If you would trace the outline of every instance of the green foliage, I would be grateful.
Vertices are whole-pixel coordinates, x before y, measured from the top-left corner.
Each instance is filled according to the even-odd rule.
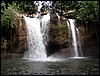
[[[68,32],[68,29],[67,28],[63,28],[63,34],[64,32],[67,36]]]
[[[3,12],[3,14],[1,14],[1,37],[8,39],[9,39],[13,28],[14,28],[12,18],[12,16],[9,10],[7,9],[6,8]]]
[[[31,13],[36,13],[37,12],[37,8],[34,4],[34,1],[15,1],[17,2],[13,1],[12,0],[12,4],[9,5],[14,9],[15,9],[24,13],[33,14]]]
[[[12,1],[1,1],[1,14],[3,14],[4,10],[7,9],[8,9],[10,3],[11,5],[12,3]]]
[[[8,12],[10,11],[6,9],[1,16],[1,27],[7,26],[8,27],[13,27],[12,18],[10,17],[12,17],[10,12]]]
[[[73,1],[53,1],[53,9],[56,9],[54,10],[59,9],[64,10],[66,12],[73,9],[75,5],[75,2]]]
[[[86,23],[91,22],[99,22],[99,1],[53,1],[53,7],[55,10],[58,9],[64,10],[66,12],[70,10],[75,10],[75,13],[76,19]]]
[[[2,1],[1,4],[1,13],[3,13],[3,12],[7,7],[4,1]]]
[[[11,43],[10,43],[12,38],[12,34],[14,27],[11,13],[10,12],[8,9],[5,9],[1,15],[1,49],[4,49],[4,47],[7,51],[7,49],[11,49],[7,47],[11,47]],[[6,44],[5,42],[6,40]]]
[[[76,10],[75,15],[77,20],[79,20],[86,23],[91,22],[99,22],[99,1],[53,1],[53,6],[51,7],[55,10],[56,10],[60,9],[65,11],[66,12],[70,10]],[[1,12],[3,12],[5,8],[7,8],[9,5],[15,9],[16,9],[23,12],[30,14],[35,13],[37,12],[37,8],[34,4],[34,1],[12,1],[8,2],[6,1],[2,1],[1,6]],[[45,11],[46,9],[47,8],[42,8],[41,11]]]
[[[92,22],[96,22],[97,21],[98,23],[99,19],[99,8],[98,1],[77,1],[77,5],[75,9],[76,9],[76,14],[75,12],[76,17],[78,20],[82,20],[82,22],[87,22],[85,23]]]
[[[28,13],[29,14],[36,13],[37,12],[37,8],[34,3],[34,1],[2,1],[1,4],[1,11],[3,14],[4,9],[7,9],[5,8],[10,7],[14,9],[23,13]]]

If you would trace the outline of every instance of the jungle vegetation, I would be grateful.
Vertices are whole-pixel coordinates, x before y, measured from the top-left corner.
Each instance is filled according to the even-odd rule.
[[[96,34],[92,36],[96,36],[98,40],[99,32],[99,28],[98,30],[99,24],[99,1],[53,1],[52,8],[55,11],[60,10],[66,12],[68,12],[70,10],[75,10],[75,15],[74,13],[76,20],[76,22],[78,22],[81,24],[79,25],[84,24],[86,25],[83,27],[88,27],[89,30],[91,30],[91,32],[90,33],[94,31],[94,34]],[[14,29],[14,25],[12,20],[12,16],[11,13],[8,8],[12,8],[17,11],[22,13],[26,13],[30,14],[38,12],[37,11],[37,7],[34,3],[34,1],[2,1],[1,4],[1,46],[4,46],[4,43],[6,39],[9,46],[10,45],[12,44],[8,41],[11,41],[12,36],[12,32]],[[92,30],[90,29],[91,28],[92,28]],[[43,8],[42,9],[43,11]]]

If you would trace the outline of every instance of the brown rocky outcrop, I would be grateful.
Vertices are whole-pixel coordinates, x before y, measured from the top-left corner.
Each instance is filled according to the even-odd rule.
[[[26,50],[26,30],[25,23],[22,17],[23,14],[19,14],[19,13],[11,9],[8,10],[11,10],[12,15],[15,29],[14,28],[13,35],[13,39],[12,37],[13,45],[13,51],[11,52],[22,53]]]
[[[67,27],[66,18],[64,21],[63,17],[60,17],[60,22],[58,19],[56,15],[55,16],[51,18],[50,23],[50,29],[49,34],[49,38],[50,42],[49,40],[50,44],[61,45],[65,43],[68,43],[68,31]]]
[[[19,53],[23,53],[27,50],[27,46],[26,41],[27,40],[26,37],[26,30],[25,23],[22,17],[23,14],[20,14],[15,11],[11,9],[10,9],[12,12],[13,19],[14,23],[15,29],[13,33],[13,41],[12,39],[13,43],[13,52]],[[53,16],[52,17],[50,21],[50,25],[49,38],[49,44],[52,45],[57,45],[58,47],[58,45],[62,46],[63,45],[67,45],[68,43],[68,31],[66,21],[67,20],[62,17],[60,19],[60,23],[58,20],[57,16],[55,15]],[[55,13],[51,12],[51,16],[52,15]]]

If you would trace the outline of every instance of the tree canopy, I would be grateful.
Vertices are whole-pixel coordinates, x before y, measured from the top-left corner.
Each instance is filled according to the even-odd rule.
[[[92,22],[92,23],[94,22],[99,24],[99,1],[53,1],[52,8],[56,11],[58,9],[59,9],[66,12],[70,10],[75,10],[75,14],[76,20],[77,20],[87,23]],[[38,12],[37,11],[37,7],[34,3],[34,1],[2,1],[1,4],[1,30],[5,25],[6,27],[11,26],[8,28],[12,28],[13,27],[12,24],[10,12],[6,12],[8,7],[13,7],[11,8],[15,9],[19,11],[23,11],[22,12],[30,14]],[[8,24],[9,22],[9,26]]]
[[[54,0],[53,7],[55,10],[58,9],[64,10],[66,12],[70,10],[75,10],[75,15],[76,19],[81,21],[84,22],[88,23],[89,22],[99,22],[99,1],[55,1]]]
[[[76,19],[81,21],[84,22],[88,23],[89,22],[99,22],[99,1],[53,1],[52,8],[56,11],[58,9],[60,9],[66,12],[70,10],[75,10],[75,15]],[[34,1],[12,1],[8,2],[6,1],[2,1],[1,6],[1,12],[4,12],[2,11],[10,5],[15,9],[17,9],[17,10],[25,12],[29,14],[36,13],[37,11],[37,7],[34,3]]]

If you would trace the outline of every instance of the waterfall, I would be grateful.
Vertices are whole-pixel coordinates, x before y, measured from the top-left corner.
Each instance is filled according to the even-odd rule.
[[[56,14],[60,22],[60,17],[57,12]]]
[[[59,36],[61,35],[61,31],[60,24],[60,17],[58,13],[56,13],[57,19],[58,17],[58,22],[59,32]],[[58,38],[62,39],[61,38],[61,37]],[[60,47],[61,49],[61,44]]]
[[[81,43],[80,34],[78,28],[76,28],[77,38],[77,42],[79,51],[79,55],[82,56],[83,56],[82,52]]]
[[[58,26],[60,27],[60,17],[57,12],[56,15],[58,19]],[[59,29],[60,29],[61,28],[59,28]]]
[[[26,23],[27,38],[27,41],[28,51],[25,52],[24,57],[24,58],[33,59],[43,59],[47,57],[46,50],[46,46],[44,45],[47,45],[48,39],[48,32],[50,19],[50,15],[48,12],[48,14],[43,16],[41,19],[42,20],[35,18],[31,18],[24,16],[23,17]]]
[[[73,44],[74,48],[74,57],[79,57],[79,52],[79,50],[81,55],[80,56],[82,56],[81,45],[79,38],[79,32],[77,28],[75,28],[75,20],[73,19],[68,19],[67,24],[68,24],[69,34],[69,39],[72,44]],[[78,38],[76,37],[78,34]],[[79,47],[79,48],[78,49],[78,47]]]
[[[53,3],[51,2],[52,3],[48,2],[50,3],[43,1],[34,1],[34,3],[38,8],[37,15],[33,18],[31,18],[24,16],[23,17],[25,21],[26,25],[27,39],[27,44],[28,50],[25,52],[24,57],[25,59],[29,58],[27,59],[37,60],[41,60],[42,58],[42,60],[46,58],[47,58],[46,49],[48,47],[46,47],[48,44],[49,39],[48,36],[49,27],[50,21],[50,13],[46,14],[48,15],[44,15],[42,16],[40,12],[42,11],[40,11],[43,5],[42,6],[43,3],[47,5],[49,7],[52,5],[49,5]]]
[[[50,22],[50,13],[48,13],[48,14],[43,16],[41,19],[41,32],[43,35],[43,42],[45,46],[48,46],[48,42],[49,40],[48,35]]]

